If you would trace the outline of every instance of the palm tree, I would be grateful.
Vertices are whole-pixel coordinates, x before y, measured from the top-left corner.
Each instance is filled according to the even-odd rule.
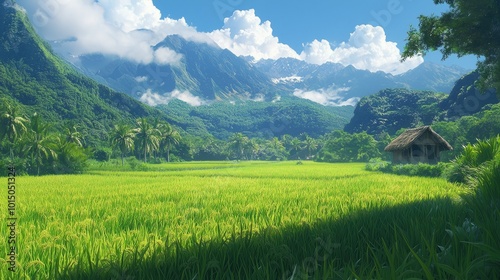
[[[256,139],[250,139],[247,143],[245,149],[247,152],[249,156],[246,157],[253,160],[254,160],[257,158],[261,150],[261,148],[259,144],[257,143]]]
[[[297,158],[298,160],[299,156],[299,153],[303,148],[302,144],[303,145],[302,141],[299,141],[301,140],[297,138],[293,138],[290,143],[291,150],[289,151],[293,152],[292,157],[294,154]]]
[[[310,158],[311,157],[313,152],[317,149],[318,145],[315,139],[313,138],[312,138],[306,134],[305,136],[304,143],[304,148],[308,153],[308,158]]]
[[[74,143],[79,146],[83,148],[83,138],[82,134],[78,131],[78,126],[74,124],[69,123],[68,122],[64,128],[64,134],[66,142]]]
[[[161,142],[163,147],[166,148],[167,154],[167,162],[170,162],[170,152],[173,144],[174,145],[178,145],[181,138],[179,132],[174,129],[170,124],[166,123],[161,127]]]
[[[244,157],[244,153],[246,145],[249,140],[247,136],[246,136],[241,133],[235,133],[229,140],[229,148],[233,150],[235,154],[238,159],[243,159]]]
[[[120,151],[121,155],[122,167],[124,164],[124,156],[130,151],[134,150],[134,139],[136,135],[133,129],[129,125],[125,124],[119,124],[114,126],[113,130],[111,132],[110,139],[112,147],[116,149],[117,147]]]
[[[26,132],[27,129],[25,125],[28,121],[27,119],[19,115],[17,106],[14,106],[6,102],[0,112],[1,113],[0,118],[1,123],[0,132],[0,139],[4,139],[6,137],[11,144],[14,144],[17,139],[21,136],[22,132]]]
[[[35,112],[29,123],[27,135],[24,142],[24,152],[31,156],[32,159],[36,165],[37,169],[37,176],[41,175],[40,174],[40,167],[43,163],[44,157],[47,161],[51,157],[56,160],[57,156],[55,149],[55,137],[49,133],[50,125],[43,122],[40,116]]]
[[[154,128],[149,121],[145,118],[141,118],[137,120],[136,137],[140,148],[142,149],[144,162],[148,161],[147,160],[147,154],[159,148],[159,137],[160,135],[159,130]]]

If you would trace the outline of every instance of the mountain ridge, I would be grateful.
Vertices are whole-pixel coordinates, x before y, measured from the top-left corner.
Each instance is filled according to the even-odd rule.
[[[101,141],[102,136],[115,122],[124,121],[132,122],[136,118],[161,114],[160,112],[143,104],[124,94],[115,91],[84,76],[74,69],[65,61],[54,55],[49,45],[36,34],[27,17],[23,12],[7,5],[5,1],[0,6],[0,68],[0,96],[20,104],[31,114],[37,112],[50,122],[59,123],[64,120],[71,120],[91,131],[91,138],[96,141]]]

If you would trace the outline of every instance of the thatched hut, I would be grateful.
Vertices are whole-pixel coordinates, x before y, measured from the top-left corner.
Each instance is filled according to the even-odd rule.
[[[433,164],[440,161],[440,152],[444,151],[453,150],[452,146],[429,126],[418,127],[420,128],[409,129],[403,133],[390,143],[385,149],[385,151],[393,153],[393,163],[426,163]]]

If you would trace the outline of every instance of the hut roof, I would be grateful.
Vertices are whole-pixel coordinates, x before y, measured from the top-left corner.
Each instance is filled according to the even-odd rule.
[[[430,132],[436,141],[436,143],[441,144],[445,149],[449,150],[453,150],[452,146],[429,126],[425,126],[417,128],[407,130],[391,142],[384,150],[389,152],[391,151],[402,150],[407,148],[416,140],[422,135],[426,132]]]

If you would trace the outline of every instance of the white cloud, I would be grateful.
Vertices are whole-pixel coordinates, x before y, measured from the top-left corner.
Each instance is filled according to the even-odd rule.
[[[264,102],[265,100],[265,95],[263,94],[257,94],[255,98],[251,99],[252,101],[257,102]]]
[[[306,90],[296,89],[293,94],[295,96],[300,98],[307,99],[325,106],[355,106],[359,99],[360,98],[352,98],[346,99],[342,97],[342,93],[343,93],[349,90],[349,88],[340,88],[336,89],[330,89],[310,90]]]
[[[304,78],[299,76],[294,75],[294,76],[287,77],[277,78],[272,79],[272,82],[276,84],[283,83],[298,83],[303,82]]]
[[[276,95],[272,102],[273,103],[275,103],[281,101],[281,95],[277,95],[277,97]]]
[[[155,51],[155,62],[160,65],[164,65],[168,64],[177,65],[179,64],[183,56],[168,48],[162,47]]]
[[[183,18],[176,20],[168,18],[161,18],[161,12],[154,5],[152,0],[81,0],[77,1],[63,0],[42,1],[18,0],[19,4],[23,6],[37,29],[46,40],[60,42],[58,48],[73,55],[81,55],[95,53],[114,55],[137,62],[147,64],[155,61],[163,63],[177,63],[179,58],[173,50],[163,49],[156,53],[152,47],[169,35],[178,34],[190,40],[212,43],[206,34],[197,32],[195,28],[189,26]]]
[[[192,95],[190,92],[186,91],[180,92],[182,91],[175,90],[175,91],[171,93],[171,98],[175,98],[185,102],[191,105],[192,106],[200,106],[205,104],[205,101],[204,101],[199,97]]]
[[[176,65],[182,57],[172,50],[164,48],[155,51],[152,46],[156,45],[169,35],[177,34],[188,40],[216,45],[229,50],[239,56],[253,56],[256,60],[289,57],[305,60],[310,63],[319,64],[334,62],[372,71],[382,71],[398,75],[423,63],[423,57],[413,57],[400,64],[401,53],[395,42],[388,42],[383,28],[369,25],[358,25],[348,41],[334,47],[326,40],[316,40],[305,45],[300,55],[288,45],[280,42],[278,37],[274,36],[270,21],[263,21],[258,17],[253,9],[234,12],[232,16],[225,19],[222,28],[209,33],[198,32],[194,27],[188,25],[185,19],[162,18],[161,11],[154,5],[153,0],[43,0],[37,1],[27,0],[16,1],[24,8],[39,32],[46,40],[59,42],[57,49],[74,56],[95,53],[114,55],[137,62],[147,64],[153,62]]]
[[[387,41],[385,32],[382,27],[374,27],[370,25],[358,25],[353,33],[351,33],[349,41],[341,43],[338,47],[334,48],[327,40],[316,40],[304,46],[304,50],[301,54],[301,58],[307,62],[315,64],[323,64],[327,62],[341,63],[346,66],[351,65],[359,69],[368,70],[373,72],[380,71],[397,75],[412,69],[424,62],[423,58],[419,56],[408,59],[401,64],[401,53],[396,43]]]
[[[137,76],[139,77],[135,77],[135,80],[139,83],[147,82],[148,81],[148,77],[146,76]]]
[[[155,93],[149,88],[145,93],[144,92],[139,100],[151,106],[155,106],[164,104],[168,104],[172,99],[178,99],[187,103],[193,106],[200,106],[206,104],[201,98],[193,95],[188,91],[183,91],[175,90],[169,93],[161,94]]]
[[[212,32],[208,34],[221,48],[229,50],[238,56],[253,56],[256,60],[265,59],[276,59],[284,57],[288,57],[299,58],[299,55],[289,46],[279,42],[279,39],[273,35],[273,30],[269,21],[262,22],[260,18],[255,15],[255,10],[251,9],[242,11],[236,10],[231,17],[225,19],[223,28]]]

